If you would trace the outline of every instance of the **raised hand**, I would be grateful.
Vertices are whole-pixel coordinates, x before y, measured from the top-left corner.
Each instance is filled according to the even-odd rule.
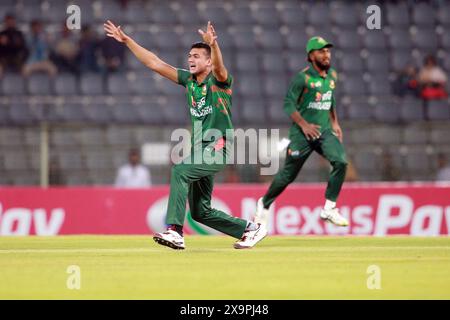
[[[109,20],[108,19],[106,23],[104,23],[104,29],[108,37],[111,37],[118,41],[122,43],[127,41],[129,38],[123,31],[120,26],[117,27]]]
[[[210,21],[208,21],[206,32],[200,29],[198,31],[200,35],[201,35],[204,42],[211,46],[214,45],[217,39],[217,36],[215,30]]]

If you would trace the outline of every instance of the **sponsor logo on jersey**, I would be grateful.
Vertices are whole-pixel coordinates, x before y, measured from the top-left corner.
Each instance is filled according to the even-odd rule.
[[[323,94],[319,92],[316,92],[315,102],[310,102],[307,108],[309,109],[324,110],[329,110],[331,107],[332,101],[331,103],[332,95],[332,91],[330,90]]]
[[[201,110],[193,109],[195,108],[190,108],[191,115],[195,117],[202,117],[212,113],[213,111],[213,110],[212,106],[207,106]]]
[[[204,97],[202,97],[199,101],[195,102],[194,108],[200,109],[205,106],[206,102],[206,98]]]

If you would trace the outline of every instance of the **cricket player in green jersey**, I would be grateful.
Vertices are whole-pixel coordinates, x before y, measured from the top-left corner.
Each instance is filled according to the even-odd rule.
[[[209,21],[206,31],[198,30],[203,42],[193,44],[188,55],[189,70],[178,69],[163,61],[153,53],[137,44],[134,40],[123,32],[120,26],[116,27],[110,20],[103,25],[107,35],[125,44],[142,63],[152,70],[174,82],[185,87],[188,108],[185,110],[190,113],[193,129],[191,145],[191,154],[180,163],[172,167],[168,208],[166,219],[167,231],[155,234],[153,238],[157,243],[175,249],[185,249],[185,244],[183,234],[183,228],[186,212],[186,200],[188,200],[191,214],[194,220],[233,237],[239,239],[234,245],[235,249],[251,248],[268,234],[265,225],[234,217],[211,207],[211,199],[214,175],[225,167],[231,141],[227,137],[227,133],[233,128],[231,120],[232,85],[233,79],[225,67],[214,28]],[[207,131],[215,133],[208,136]]]
[[[330,49],[333,45],[320,37],[312,37],[307,44],[307,50],[309,66],[296,74],[290,85],[284,101],[284,110],[289,115],[293,122],[289,132],[290,143],[287,150],[285,166],[278,172],[265,195],[258,200],[256,218],[257,222],[266,222],[269,213],[268,209],[274,201],[297,176],[304,163],[312,152],[316,151],[330,162],[332,169],[325,194],[325,203],[320,215],[322,219],[339,226],[348,226],[348,221],[340,215],[336,202],[345,178],[347,163],[346,156],[342,142],[343,135],[336,113],[336,102],[334,94],[338,78],[336,71],[330,67],[331,57]]]

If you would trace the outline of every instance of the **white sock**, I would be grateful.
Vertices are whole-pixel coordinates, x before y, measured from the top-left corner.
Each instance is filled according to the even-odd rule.
[[[246,227],[245,231],[254,231],[258,229],[258,225],[255,223],[251,221],[248,221],[247,227]]]
[[[334,208],[335,208],[336,204],[337,203],[329,200],[326,200],[324,208],[326,210],[330,210]]]

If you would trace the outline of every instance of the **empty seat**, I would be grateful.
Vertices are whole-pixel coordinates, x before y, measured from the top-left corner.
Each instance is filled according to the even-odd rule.
[[[301,54],[295,54],[295,52],[288,52],[287,55],[287,65],[290,77],[291,76],[292,76],[303,69],[304,69],[307,64],[306,59],[306,53],[305,55]]]
[[[367,58],[366,61],[367,68],[370,74],[374,74],[379,73],[384,74],[388,74],[390,70],[389,56],[385,53],[370,53]]]
[[[348,54],[342,55],[342,56],[340,60],[340,67],[343,72],[356,72],[361,73],[364,69],[363,61],[360,55],[355,53],[350,53],[352,54]]]
[[[263,81],[264,92],[266,96],[270,98],[274,98],[279,97],[280,103],[282,103],[282,100],[287,91],[288,87],[287,79],[286,78],[284,74],[285,73],[269,73],[267,75]]]
[[[0,146],[18,146],[22,144],[23,142],[23,130],[18,128],[0,128]]]
[[[71,74],[59,74],[55,79],[53,83],[53,87],[54,92],[58,95],[74,95],[78,94],[78,84],[77,80],[75,76]]]
[[[82,123],[86,120],[85,115],[80,104],[76,104],[66,103],[60,106],[60,118],[62,121],[71,122],[78,122]]]
[[[97,128],[84,128],[84,129],[80,131],[80,141],[83,147],[90,146],[99,146],[103,147],[104,146],[106,141],[103,129]]]
[[[364,95],[368,92],[367,91],[365,83],[363,79],[359,77],[350,77],[347,79],[342,79],[342,81],[340,81],[341,87],[344,94],[352,96],[360,96]]]
[[[68,153],[64,152],[60,153],[56,156],[59,166],[62,170],[79,170],[84,169],[84,162],[81,155],[79,153],[73,152]]]
[[[347,112],[349,119],[354,120],[371,120],[373,116],[374,111],[374,107],[368,103],[364,103],[361,102],[357,103],[350,103],[347,108]]]
[[[450,33],[449,33],[446,32],[441,35],[441,45],[444,49],[449,50],[450,48]]]
[[[401,129],[396,126],[385,126],[379,125],[373,132],[374,138],[374,142],[375,142],[381,145],[387,145],[385,144],[396,145],[400,145],[403,141],[403,133]]]
[[[108,20],[108,19],[115,22],[118,25],[122,24],[126,19],[126,16],[124,12],[124,9],[120,3],[115,1],[102,1],[100,6],[100,10],[98,12],[99,14],[95,17],[97,17],[97,21],[102,22]]]
[[[179,36],[177,33],[171,30],[160,30],[160,31],[154,34],[153,35],[154,38],[159,49],[165,51],[163,50],[169,51],[178,49],[180,45]]]
[[[254,53],[246,52],[238,52],[235,57],[236,61],[236,66],[238,71],[241,72],[247,73],[248,72],[256,72],[260,69],[259,68],[258,54]]]
[[[450,131],[448,127],[436,127],[438,126],[431,128],[430,137],[431,142],[439,146],[443,146],[447,145],[447,147],[450,143]]]
[[[149,124],[156,125],[164,123],[164,118],[162,114],[159,109],[160,106],[152,101],[147,101],[149,102],[144,102],[139,104],[136,106],[136,110],[139,120],[139,122],[141,122],[145,124]],[[184,112],[181,109],[181,105],[180,108],[180,112]]]
[[[405,127],[404,127],[402,131],[403,131],[403,141],[405,144],[416,145],[427,144],[430,140],[429,136],[429,132],[428,128],[420,125],[409,125]]]
[[[390,95],[392,92],[392,87],[390,82],[388,78],[383,76],[378,76],[376,77],[372,77],[368,84],[370,94],[373,95]]]
[[[304,26],[306,19],[306,14],[296,2],[291,3],[287,3],[284,7],[280,8],[279,12],[280,22],[290,27],[295,28],[295,30],[300,31]]]
[[[156,95],[158,91],[157,84],[150,70],[149,71],[145,71],[133,73],[127,76],[127,80],[129,89],[132,94],[145,95],[151,96],[152,95]]]
[[[340,50],[349,51],[358,51],[362,48],[361,38],[356,31],[348,29],[338,34],[337,39],[337,44]],[[326,39],[329,41],[331,40]]]
[[[229,16],[232,25],[248,25],[253,26],[255,22],[251,10],[248,6],[240,4],[238,4],[234,6],[230,9]]]
[[[86,167],[90,170],[101,170],[107,168],[111,168],[113,167],[111,158],[109,154],[102,152],[87,152],[86,155]]]
[[[50,135],[50,139],[51,145],[60,146],[66,146],[68,147],[73,146],[77,146],[78,144],[78,137],[75,131],[67,130],[54,130]]]
[[[158,6],[151,8],[150,13],[151,18],[151,22],[160,25],[165,25],[163,24],[170,25],[170,26],[175,25],[178,21],[177,15],[175,13],[169,6]]]
[[[354,6],[350,5],[344,5],[331,11],[331,14],[333,18],[334,23],[338,25],[341,28],[356,28],[358,25],[360,21],[359,20],[359,16]]]
[[[415,45],[421,50],[423,50],[427,52],[434,52],[437,50],[438,46],[438,37],[434,29],[419,29],[414,35],[413,40]]]
[[[412,46],[411,36],[408,30],[409,29],[393,29],[389,35],[388,40],[390,47],[394,50],[401,50],[405,51],[407,50],[411,50]]]
[[[382,103],[377,103],[375,107],[374,112],[375,119],[381,122],[388,123],[395,123],[399,122],[400,118],[400,109],[398,105],[396,104],[389,103],[385,103],[381,102]]]
[[[419,3],[413,7],[412,10],[412,19],[413,23],[419,26],[424,27],[430,27],[428,28],[434,27],[434,25],[436,17],[437,10],[433,8],[430,4],[424,3]]]
[[[309,24],[314,25],[321,24],[324,28],[329,29],[331,25],[331,20],[329,8],[325,3],[316,3],[311,6],[308,9],[307,19]]]
[[[208,5],[204,10],[200,11],[200,13],[204,21],[212,21],[215,27],[216,31],[219,31],[218,26],[219,28],[227,26],[229,23],[229,19],[228,15],[224,6],[216,4],[217,3],[210,3],[213,5]]]
[[[252,11],[252,15],[255,21],[259,24],[263,26],[275,28],[277,28],[280,24],[279,18],[276,11],[276,8],[272,6],[262,6],[257,8],[257,9]]]
[[[437,100],[435,101],[429,101],[427,107],[426,105],[426,110],[427,116],[429,120],[446,120],[450,119],[450,109],[449,104],[447,101],[443,100]]]
[[[400,71],[405,69],[405,67],[410,65],[415,66],[414,60],[412,59],[411,52],[409,51],[405,51],[401,50],[403,51],[395,51],[391,53],[391,63],[392,69],[396,71]]]
[[[193,25],[193,24],[197,26],[204,25],[208,20],[202,17],[202,16],[195,6],[186,6],[176,11],[177,16],[178,20],[182,25],[186,26]],[[183,3],[182,1],[181,4]],[[196,32],[191,32],[194,33]]]
[[[136,23],[140,24],[143,23],[150,23],[152,19],[147,7],[141,2],[130,2],[127,6],[125,13],[125,19],[130,23]]]
[[[1,86],[1,90],[3,94],[8,95],[23,95],[25,92],[25,82],[23,78],[19,75],[17,74],[5,74],[1,82],[0,81]]]
[[[407,169],[411,172],[427,172],[431,169],[432,165],[430,162],[430,159],[425,150],[418,150],[420,151],[416,151],[408,152],[408,153],[405,158],[405,162]]]
[[[109,94],[116,95],[126,95],[130,94],[129,81],[128,83],[127,77],[123,74],[111,74],[108,76],[107,83],[107,90]]]
[[[400,107],[400,113],[401,119],[405,121],[405,122],[416,121],[420,121],[425,120],[425,112],[422,101],[418,99],[405,99],[401,102]]]
[[[101,75],[97,74],[85,74],[81,76],[80,81],[80,89],[82,94],[89,95],[96,95],[103,94],[104,91],[103,86],[103,79]]]
[[[142,46],[151,50],[157,46],[156,40],[150,32],[146,31],[135,31],[137,32],[133,32],[131,36],[132,36],[135,41]],[[127,60],[130,63],[132,59],[137,60],[139,61],[134,55],[131,51],[127,51],[128,55]],[[142,65],[141,62],[138,63]]]
[[[9,124],[10,121],[9,116],[9,107],[6,105],[0,105],[0,125],[4,125]]]
[[[262,66],[263,70],[269,73],[273,72],[276,73],[281,73],[285,72],[285,68],[284,61],[280,55],[279,53],[264,53],[261,58],[262,58]]]
[[[382,52],[385,53],[387,46],[387,41],[384,32],[381,30],[370,30],[364,34],[362,39],[363,39],[364,46],[368,49],[370,53],[378,52]]]
[[[110,107],[111,109],[111,113],[113,121],[117,123],[126,124],[130,124],[135,123],[139,120],[138,116],[137,111],[134,105],[130,104],[126,105],[122,104],[115,104]]]
[[[231,32],[232,35],[234,40],[234,45],[242,51],[245,50],[249,51],[250,50],[255,50],[256,46],[256,42],[254,32],[250,29],[245,28],[245,29],[241,28]]]
[[[387,20],[390,25],[394,27],[407,28],[410,26],[410,18],[409,9],[406,3],[401,3],[399,4],[387,4],[385,12],[386,12],[387,16]]]
[[[235,91],[239,94],[243,95],[244,97],[255,96],[260,96],[262,95],[262,91],[260,79],[260,75],[255,73],[256,74],[243,74],[238,78],[240,79],[236,79],[235,86]]]
[[[303,55],[303,53],[306,57],[306,45],[309,38],[309,36],[305,33],[300,30],[292,30],[289,34],[285,35],[285,39],[286,45],[288,49],[293,51],[297,55]]]
[[[185,107],[181,104],[182,102],[176,99],[168,99],[160,104],[159,109],[163,116],[165,123],[173,125],[186,125],[189,120],[189,109]]]
[[[31,74],[27,80],[27,90],[29,94],[34,95],[47,95],[51,94],[51,81],[48,75],[43,73],[39,73],[35,74]]]
[[[368,150],[358,150],[353,157],[355,167],[359,170],[365,172],[378,172],[380,169],[381,164],[380,155],[373,150],[372,149]]]
[[[280,36],[280,32],[277,30],[264,30],[259,36],[259,40],[260,44],[265,51],[274,51],[278,53],[279,55],[280,49],[281,51],[284,45],[283,40],[284,39]]]
[[[82,108],[81,108],[85,118],[87,121],[99,124],[105,124],[110,122],[112,118],[112,114],[111,109],[108,105],[104,104],[94,104],[90,103],[82,106]]]
[[[245,102],[241,105],[240,110],[242,117],[243,121],[248,124],[259,124],[266,123],[267,119],[265,113],[265,106],[263,100],[253,99],[243,101]]]
[[[291,122],[288,115],[284,112],[283,105],[283,100],[281,99],[270,99],[268,103],[267,113],[268,119],[271,123],[289,125]]]
[[[39,120],[43,120],[43,109],[42,105],[35,106],[24,103],[18,104],[10,104],[9,111],[9,117],[12,123],[20,125],[28,125],[33,124],[39,121]]]
[[[447,29],[448,30],[449,25],[450,27],[450,4],[447,3],[447,4],[442,5],[437,11],[437,19],[440,24],[444,25]]]
[[[106,139],[107,143],[115,147],[116,146],[128,146],[132,145],[133,141],[132,139],[132,135],[129,129],[127,128],[118,127],[112,126],[113,127],[108,127],[106,131]]]

